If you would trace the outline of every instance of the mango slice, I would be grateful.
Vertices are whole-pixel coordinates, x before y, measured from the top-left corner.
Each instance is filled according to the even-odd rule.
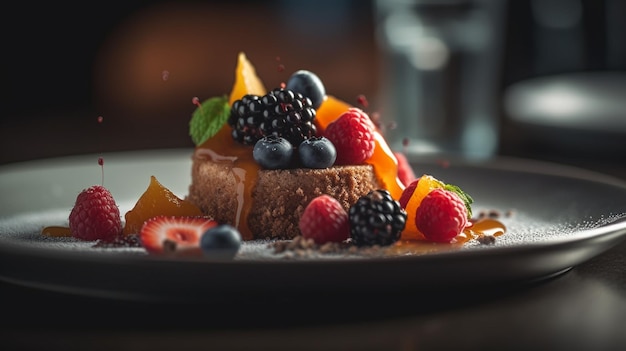
[[[160,183],[155,176],[151,176],[149,185],[145,192],[140,197],[134,207],[125,214],[125,224],[123,230],[124,235],[140,233],[139,232],[145,221],[158,215],[181,216],[202,216],[203,214],[199,207],[189,201],[179,198],[171,191]]]
[[[229,105],[232,105],[236,100],[240,99],[247,94],[252,94],[261,96],[266,94],[266,89],[263,83],[257,74],[255,68],[242,51],[238,55],[238,60],[235,72],[235,80],[229,98]]]
[[[407,215],[406,225],[404,230],[401,235],[401,240],[424,240],[425,236],[417,228],[415,221],[415,214],[423,199],[433,190],[438,188],[442,188],[446,185],[432,176],[426,174],[415,180],[417,182],[417,186],[408,201],[405,208]]]
[[[353,106],[348,103],[337,98],[331,95],[326,95],[325,99],[317,110],[316,115],[315,122],[318,133],[322,134],[329,124],[336,120],[339,116]]]

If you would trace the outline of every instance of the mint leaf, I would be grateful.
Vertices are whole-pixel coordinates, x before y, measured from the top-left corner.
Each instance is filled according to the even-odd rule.
[[[189,133],[193,142],[196,146],[201,144],[216,134],[222,127],[226,123],[230,113],[230,108],[227,96],[221,96],[219,97],[213,97],[206,100],[193,112],[189,125]]]
[[[464,201],[468,214],[468,219],[472,219],[472,212],[471,205],[474,201],[472,197],[461,189],[461,188],[455,185],[447,184],[444,187],[445,190],[451,191],[457,194]]]

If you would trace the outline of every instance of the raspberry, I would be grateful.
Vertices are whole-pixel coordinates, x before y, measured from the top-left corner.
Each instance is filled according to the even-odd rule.
[[[397,159],[398,165],[398,177],[403,184],[403,185],[408,186],[417,178],[408,160],[404,154],[395,150],[393,153]]]
[[[338,200],[328,195],[323,194],[315,198],[308,204],[300,218],[299,223],[301,234],[304,238],[313,239],[316,244],[323,244],[327,242],[341,242],[349,238],[350,232],[348,217],[347,213]]]
[[[406,209],[408,203],[415,191],[419,182],[420,178],[417,178],[407,185],[406,186],[406,187],[403,191],[399,200],[401,207]]]
[[[405,228],[407,215],[404,209],[402,209],[397,201],[393,199],[388,191],[380,189],[371,191],[366,195],[360,197],[355,204],[350,207],[349,212],[350,229],[352,241],[358,246],[371,246],[375,245],[386,246],[393,244],[400,238],[401,231]]]
[[[340,116],[326,128],[324,136],[330,140],[336,148],[337,156],[335,164],[340,165],[357,164],[361,164],[373,155],[375,146],[375,137],[374,132],[376,129],[373,123],[367,114],[358,108],[350,108]]]
[[[108,189],[100,185],[95,185],[83,190],[78,196],[74,206],[69,215],[69,227],[73,237],[83,240],[91,241],[98,240],[110,241],[115,239],[122,231],[121,219],[119,209]]]
[[[429,240],[439,242],[449,242],[455,237],[463,231],[467,224],[468,218],[468,213],[466,205],[464,201],[457,193],[442,188],[438,188],[429,192],[415,212],[415,223],[420,232]]]

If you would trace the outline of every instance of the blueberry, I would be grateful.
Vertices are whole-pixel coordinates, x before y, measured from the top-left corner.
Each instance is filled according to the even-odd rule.
[[[226,224],[221,224],[207,230],[201,237],[200,242],[200,246],[205,256],[208,257],[223,260],[232,259],[236,254],[240,248],[242,239],[238,230],[233,226]]]
[[[337,156],[336,150],[332,142],[328,139],[324,137],[313,137],[303,141],[298,148],[299,155],[301,164],[307,168],[327,168],[333,165]]]
[[[253,151],[253,157],[255,161],[265,169],[284,169],[289,167],[293,152],[293,147],[291,143],[284,138],[272,135],[263,137],[256,142]]]
[[[311,100],[314,109],[318,109],[322,103],[326,95],[325,88],[320,78],[315,74],[306,70],[298,70],[289,77],[285,88],[301,94]]]

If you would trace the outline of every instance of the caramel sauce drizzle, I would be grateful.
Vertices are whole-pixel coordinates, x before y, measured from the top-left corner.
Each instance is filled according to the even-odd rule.
[[[388,249],[389,254],[400,255],[423,254],[430,253],[451,251],[460,249],[468,240],[476,239],[482,236],[490,236],[497,237],[504,234],[506,230],[506,226],[501,222],[492,218],[483,218],[470,221],[467,227],[449,243],[442,243],[430,241],[423,239],[415,239],[401,240],[397,242]]]
[[[253,238],[253,234],[249,229],[247,221],[252,205],[252,193],[258,177],[259,166],[252,156],[252,147],[239,144],[231,137],[231,127],[225,124],[216,135],[197,147],[193,157],[201,159],[207,159],[217,163],[223,163],[228,165],[237,184],[237,205],[235,225],[239,230],[244,240],[249,240]],[[397,176],[398,168],[397,160],[381,134],[376,132],[376,144],[374,154],[365,162],[372,165],[378,181],[381,187],[389,190],[392,196],[398,200],[405,188]]]
[[[250,230],[248,224],[248,216],[250,212],[252,204],[252,193],[258,177],[259,166],[253,159],[251,147],[242,145],[236,142],[231,135],[231,127],[225,123],[218,133],[196,148],[193,156],[194,158],[211,160],[213,162],[227,164],[236,183],[237,203],[235,222],[233,225],[238,228],[244,240],[249,240],[253,239],[253,234]]]
[[[72,235],[69,227],[57,226],[47,226],[42,229],[42,234],[46,236],[55,237],[71,237]]]

